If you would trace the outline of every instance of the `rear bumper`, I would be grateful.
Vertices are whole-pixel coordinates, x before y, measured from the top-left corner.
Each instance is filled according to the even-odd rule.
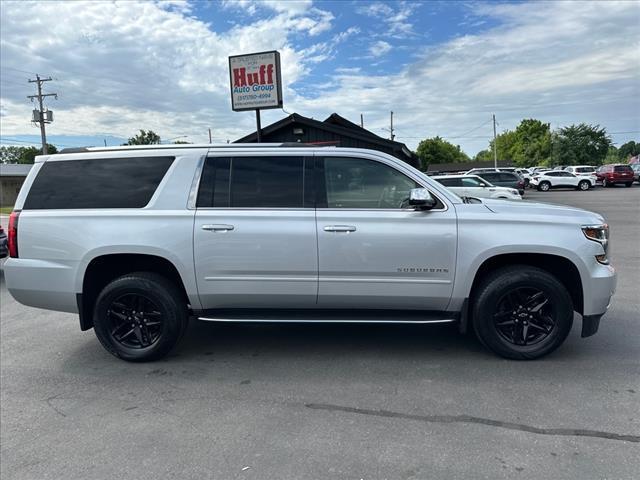
[[[49,261],[32,259],[8,258],[3,266],[7,288],[11,295],[19,302],[27,306],[73,313],[78,312],[74,283],[77,264],[61,263]]]

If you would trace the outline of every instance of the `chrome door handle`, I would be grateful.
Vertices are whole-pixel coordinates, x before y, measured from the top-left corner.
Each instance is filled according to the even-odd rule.
[[[354,226],[342,225],[330,225],[324,227],[324,231],[329,232],[342,232],[347,233],[356,231],[356,227]]]
[[[220,232],[224,232],[234,230],[234,226],[233,225],[221,224],[206,224],[201,226],[202,229],[207,231]]]

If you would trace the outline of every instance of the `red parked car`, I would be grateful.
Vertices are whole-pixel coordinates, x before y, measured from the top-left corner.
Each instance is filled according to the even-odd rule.
[[[634,181],[634,172],[630,165],[622,164],[612,164],[608,165],[604,165],[598,168],[596,175],[599,182],[602,182],[603,187],[612,186],[616,184],[625,184],[626,187],[631,187]]]

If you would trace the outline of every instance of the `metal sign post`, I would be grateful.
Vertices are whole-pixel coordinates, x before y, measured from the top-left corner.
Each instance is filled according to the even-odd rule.
[[[237,111],[255,110],[256,116],[257,141],[262,142],[260,109],[283,108],[281,72],[279,51],[269,51],[244,55],[230,56],[229,61],[230,86],[232,106],[232,110]]]
[[[256,125],[257,131],[256,129],[257,135],[257,142],[261,144],[261,124],[260,109],[256,109]]]

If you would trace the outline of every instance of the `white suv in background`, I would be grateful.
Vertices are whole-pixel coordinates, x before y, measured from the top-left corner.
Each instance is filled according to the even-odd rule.
[[[486,180],[474,175],[449,175],[447,176],[437,176],[431,177],[461,197],[490,198],[519,200],[522,198],[516,189],[495,186]]]
[[[569,166],[565,167],[565,171],[572,173],[578,176],[591,176],[595,175],[596,167],[587,165],[581,165],[577,166]]]
[[[534,174],[530,182],[531,187],[535,187],[540,191],[547,191],[553,188],[576,188],[574,189],[585,191],[595,186],[597,179],[595,175],[589,176],[578,176],[567,171],[559,170],[554,170],[552,171],[546,171]]]

